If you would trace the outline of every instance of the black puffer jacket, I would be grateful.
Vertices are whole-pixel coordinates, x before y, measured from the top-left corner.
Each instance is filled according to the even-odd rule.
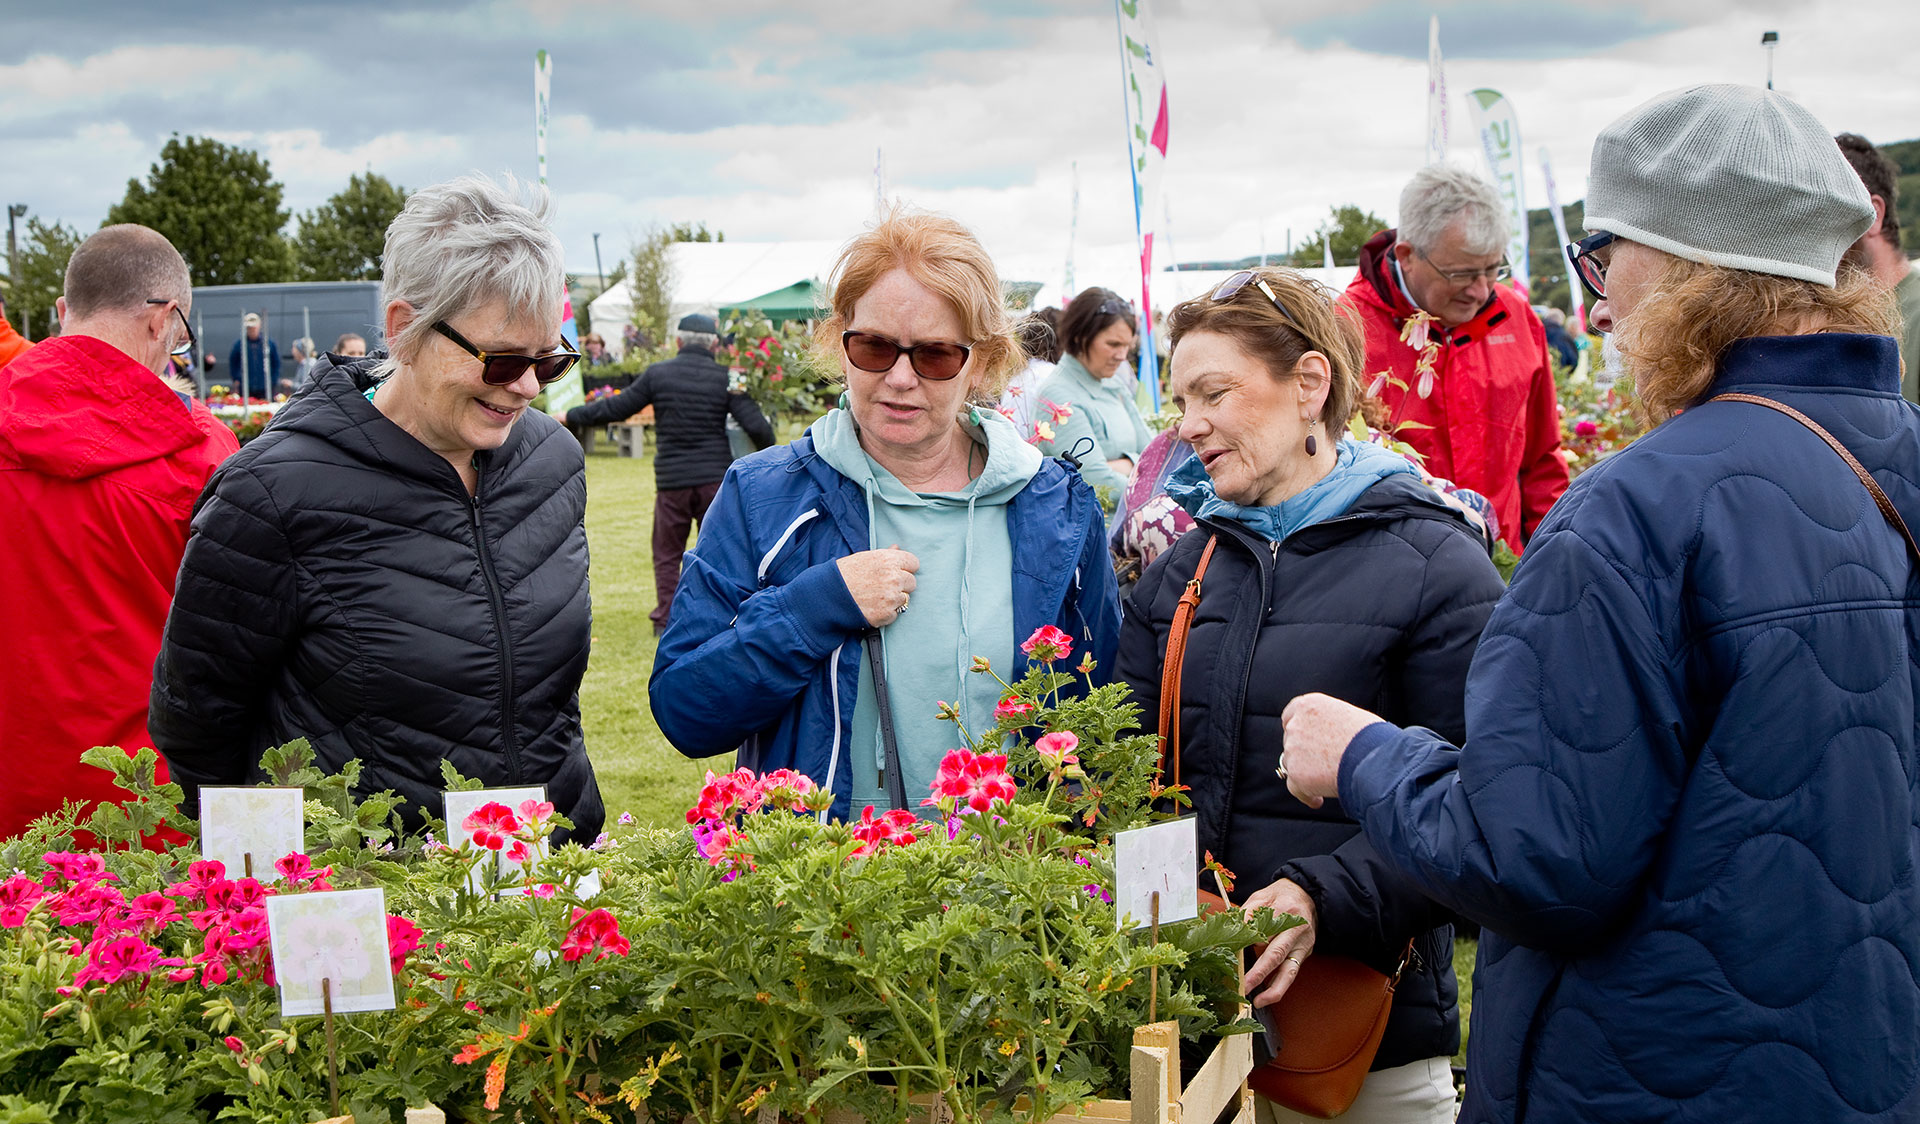
[[[311,385],[282,410],[264,434],[226,462],[200,498],[155,673],[148,725],[175,778],[194,795],[200,785],[248,782],[264,749],[304,735],[329,771],[358,756],[363,791],[394,790],[410,801],[409,821],[441,813],[441,759],[492,786],[542,784],[583,842],[594,840],[605,816],[582,736],[577,693],[588,659],[590,619],[583,460],[578,443],[543,413],[527,411],[498,450],[479,453],[480,485],[472,498],[449,463],[385,418],[364,396],[375,359],[318,369]]]
[[[600,425],[629,418],[650,405],[655,406],[656,462],[656,488],[662,490],[691,488],[720,482],[734,459],[724,426],[730,413],[759,449],[774,443],[774,431],[750,396],[729,392],[729,371],[702,348],[682,348],[674,358],[651,366],[620,394],[585,404],[567,412],[567,423],[574,426]]]
[[[1353,957],[1389,973],[1409,937],[1417,936],[1420,965],[1402,981],[1374,1068],[1378,1069],[1455,1053],[1459,1031],[1449,915],[1391,873],[1335,800],[1314,811],[1294,799],[1273,771],[1282,745],[1281,712],[1296,695],[1323,691],[1403,724],[1426,726],[1455,741],[1464,735],[1464,680],[1482,628],[1504,588],[1480,535],[1413,476],[1395,475],[1375,483],[1345,515],[1299,530],[1277,546],[1234,523],[1203,521],[1149,568],[1126,603],[1117,666],[1150,720],[1158,713],[1163,653],[1174,609],[1211,534],[1220,535],[1188,641],[1181,700],[1182,774],[1200,818],[1200,845],[1238,874],[1237,898],[1284,877],[1297,882],[1314,898],[1319,914],[1315,952]]]

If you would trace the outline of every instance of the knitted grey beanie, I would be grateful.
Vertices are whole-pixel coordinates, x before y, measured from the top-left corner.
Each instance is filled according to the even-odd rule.
[[[1697,262],[1806,280],[1832,288],[1841,256],[1870,226],[1875,216],[1868,193],[1834,142],[1831,132],[1803,106],[1775,92],[1739,84],[1700,85],[1662,94],[1617,119],[1599,134],[1593,149],[1584,225]]]

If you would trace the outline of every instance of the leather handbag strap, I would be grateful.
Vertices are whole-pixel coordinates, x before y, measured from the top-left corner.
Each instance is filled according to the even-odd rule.
[[[1781,402],[1764,396],[1742,393],[1723,393],[1709,400],[1742,402],[1767,407],[1796,420],[1820,438],[1845,461],[1872,496],[1883,517],[1902,537],[1914,562],[1920,565],[1920,547],[1901,516],[1883,490],[1854,455],[1822,426],[1801,412]]]
[[[881,736],[884,756],[885,774],[884,780],[890,808],[896,809],[908,808],[904,782],[903,768],[893,720],[880,631],[872,630],[866,637],[865,646],[873,682],[879,729]]]
[[[1201,584],[1218,543],[1218,534],[1209,537],[1192,578],[1187,583],[1174,612],[1165,651],[1159,713],[1159,762],[1156,772],[1156,783],[1164,778],[1167,760],[1171,754],[1173,785],[1180,785],[1180,739],[1178,715],[1185,648],[1192,622],[1200,600]]]

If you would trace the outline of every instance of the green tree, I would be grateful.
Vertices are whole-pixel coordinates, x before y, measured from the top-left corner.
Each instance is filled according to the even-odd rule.
[[[256,152],[208,138],[175,134],[163,147],[159,161],[151,166],[146,184],[130,179],[125,198],[109,210],[107,223],[139,223],[165,234],[185,259],[198,286],[287,281],[293,275],[292,255],[283,231],[290,215],[281,208],[284,187],[273,179],[268,162]]]
[[[22,335],[35,340],[46,338],[57,325],[54,301],[63,293],[65,268],[83,238],[75,228],[57,223],[48,224],[37,217],[28,217],[18,248],[18,275],[12,278],[6,297],[8,319]]]
[[[725,238],[724,231],[709,231],[704,221],[696,223],[675,223],[670,229],[671,240],[675,242],[724,242]]]
[[[654,340],[665,340],[669,319],[674,276],[671,248],[679,239],[674,228],[655,228],[633,248],[631,255],[632,268],[628,280],[633,303],[635,323]]]
[[[382,258],[387,228],[405,205],[407,191],[376,173],[350,175],[348,186],[319,207],[300,216],[292,243],[297,278],[320,281],[377,280],[382,276]]]
[[[1330,239],[1335,265],[1351,265],[1357,262],[1361,248],[1372,235],[1388,227],[1388,223],[1357,205],[1347,204],[1331,208],[1329,219],[1322,222],[1311,239],[1297,248],[1293,256],[1293,264],[1298,267],[1315,267],[1324,264],[1323,248]]]

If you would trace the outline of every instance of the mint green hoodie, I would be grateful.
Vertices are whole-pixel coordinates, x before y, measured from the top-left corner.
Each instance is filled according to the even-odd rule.
[[[990,727],[1001,690],[994,677],[969,672],[975,655],[987,657],[998,671],[1012,667],[1015,649],[1011,611],[1013,558],[1005,505],[1026,486],[1044,463],[1039,451],[1022,440],[1012,423],[994,411],[973,409],[962,424],[987,458],[979,476],[960,492],[914,493],[863,451],[852,415],[842,407],[827,414],[810,429],[816,451],[827,464],[861,487],[867,499],[871,548],[899,547],[915,555],[920,565],[910,608],[881,632],[891,706],[910,810],[925,814],[920,806],[945,753],[964,744],[954,726],[935,717],[939,702],[953,702],[970,733]],[[863,654],[859,689],[852,721],[853,813],[870,804],[883,811],[888,807],[880,771],[884,760],[871,672]]]

